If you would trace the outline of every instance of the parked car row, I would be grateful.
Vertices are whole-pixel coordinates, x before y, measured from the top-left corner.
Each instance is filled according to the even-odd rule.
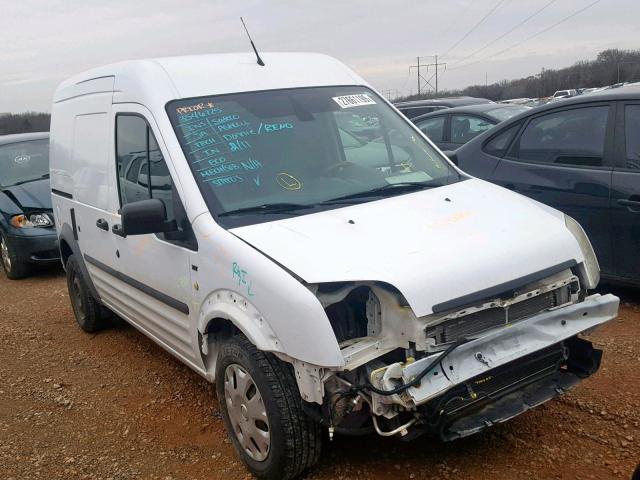
[[[421,100],[402,102],[398,102],[393,105],[409,119],[412,119],[418,116],[433,112],[433,111],[456,107],[480,104],[491,104],[495,102],[487,99],[461,96],[463,97],[438,98],[434,99]]]
[[[445,109],[411,118],[412,122],[431,140],[440,148],[444,150],[450,150],[458,148],[477,136],[493,127],[499,123],[528,110],[530,108],[517,105],[507,105],[491,103],[486,103]]]
[[[374,433],[411,439],[427,433],[449,442],[510,419],[565,392],[598,370],[602,353],[580,335],[616,318],[619,298],[595,293],[601,275],[596,254],[579,221],[597,236],[589,221],[605,213],[606,176],[619,175],[619,215],[636,212],[635,188],[636,138],[623,132],[638,119],[635,100],[603,98],[565,118],[559,112],[496,104],[484,99],[445,99],[396,106],[450,146],[465,143],[449,160],[405,117],[344,64],[321,54],[233,54],[130,61],[86,71],[62,83],[53,96],[50,147],[50,202],[28,203],[28,187],[48,182],[43,151],[25,143],[46,138],[9,139],[0,162],[4,197],[14,203],[2,211],[9,237],[52,236],[66,273],[71,304],[78,326],[90,333],[109,327],[115,313],[213,384],[218,395],[221,414],[235,450],[248,469],[259,478],[286,480],[301,476],[319,460],[324,429],[329,435]],[[490,180],[523,192],[538,167],[549,202],[566,189],[575,197],[567,214],[466,173],[464,169],[485,171]],[[490,161],[529,165],[530,171],[512,170],[508,182],[495,179]],[[21,257],[14,249],[33,244],[6,241],[10,271]],[[552,184],[561,174],[541,170],[553,167],[581,172]],[[637,244],[637,217],[624,217]],[[607,238],[627,238],[622,230]]]
[[[623,87],[628,87],[640,85],[640,82],[621,82],[615,84],[601,87],[581,88],[558,90],[552,96],[537,98],[518,98],[502,100],[498,103],[515,104],[532,107],[536,107],[544,105],[548,103],[570,98],[581,95],[586,95]]]

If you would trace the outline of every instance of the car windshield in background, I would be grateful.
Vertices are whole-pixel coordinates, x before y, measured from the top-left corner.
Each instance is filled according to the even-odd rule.
[[[48,160],[49,150],[49,142],[46,138],[41,140],[36,140],[0,145],[0,187],[8,187],[33,181],[48,177],[49,173],[49,164]]]
[[[459,180],[459,175],[406,121],[370,90],[362,87],[319,87],[243,93],[170,102],[167,110],[188,162],[212,213],[223,216],[225,224],[233,226],[272,220],[274,215],[292,214],[300,215],[335,206],[337,198],[352,203],[364,202],[419,189],[441,186]],[[412,188],[386,188],[408,185]],[[267,213],[267,218],[256,218]]]
[[[500,107],[486,111],[488,112],[485,112],[501,122],[509,119],[519,114],[530,110],[530,107],[524,106],[507,106],[503,107]]]

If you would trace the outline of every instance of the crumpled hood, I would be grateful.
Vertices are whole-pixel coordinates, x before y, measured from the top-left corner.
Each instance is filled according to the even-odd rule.
[[[0,195],[4,195],[16,206],[16,211],[10,213],[21,213],[27,210],[52,210],[51,191],[49,179],[44,179],[31,182],[9,187],[0,188]]]
[[[328,211],[233,229],[232,232],[309,283],[348,281],[381,281],[393,285],[403,294],[417,316],[431,314],[434,306],[552,268],[572,260],[581,263],[583,259],[578,243],[565,225],[564,218],[560,212],[520,195],[478,179],[470,179],[452,185]]]

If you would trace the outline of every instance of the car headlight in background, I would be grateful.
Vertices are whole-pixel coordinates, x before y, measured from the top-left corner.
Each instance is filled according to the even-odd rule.
[[[14,216],[10,220],[11,225],[16,228],[43,227],[48,227],[53,226],[53,222],[49,214],[45,213],[34,213],[32,214],[24,215],[22,214]]]
[[[590,241],[580,224],[570,216],[565,215],[565,223],[567,227],[576,239],[581,249],[584,259],[585,280],[587,289],[594,289],[598,285],[600,278],[600,269],[598,261]]]

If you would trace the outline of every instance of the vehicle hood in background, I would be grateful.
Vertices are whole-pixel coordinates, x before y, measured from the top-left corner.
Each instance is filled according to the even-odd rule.
[[[3,196],[10,201],[8,205],[15,204],[15,212],[6,212],[9,213],[22,213],[26,210],[51,210],[52,208],[50,183],[48,179],[44,179],[9,187],[0,187],[0,196]],[[6,202],[2,202],[4,205]]]
[[[298,217],[236,228],[232,232],[309,283],[348,281],[380,281],[393,285],[403,294],[417,316],[431,314],[434,306],[549,269],[573,260],[579,263],[584,260],[576,240],[566,227],[562,213],[518,194],[478,179],[470,179],[452,185]]]

